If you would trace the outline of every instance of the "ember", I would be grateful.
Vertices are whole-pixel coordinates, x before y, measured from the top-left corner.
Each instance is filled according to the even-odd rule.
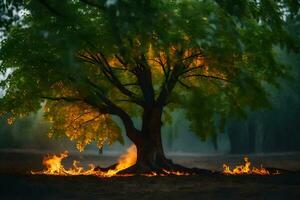
[[[239,165],[235,167],[235,168],[231,170],[229,166],[227,164],[223,164],[223,172],[224,174],[237,175],[249,174],[264,175],[274,175],[279,174],[279,172],[273,173],[270,172],[266,169],[261,166],[260,168],[252,167],[252,168],[250,167],[251,163],[248,158],[249,157],[245,157],[244,160],[245,164],[243,165]]]

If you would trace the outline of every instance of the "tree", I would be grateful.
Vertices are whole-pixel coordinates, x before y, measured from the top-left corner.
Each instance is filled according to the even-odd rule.
[[[230,139],[231,149],[231,153],[257,153],[264,152],[287,151],[295,151],[299,150],[299,146],[300,138],[298,133],[299,127],[298,123],[296,122],[299,117],[299,97],[300,93],[299,86],[299,67],[300,59],[299,54],[290,53],[290,54],[277,48],[277,59],[290,66],[290,71],[293,75],[293,81],[287,80],[280,80],[280,91],[270,88],[268,90],[270,94],[270,99],[272,106],[272,110],[262,110],[258,112],[252,112],[246,121],[242,121],[227,123],[227,132]],[[286,17],[287,27],[290,34],[299,35],[300,33],[300,28],[299,19],[300,15],[291,17],[287,15]]]
[[[161,139],[161,129],[163,122],[170,118],[170,112],[176,108],[183,109],[190,123],[190,128],[202,138],[215,137],[217,129],[223,127],[227,118],[232,116],[245,117],[246,111],[270,106],[266,86],[271,85],[278,86],[278,78],[286,77],[287,67],[277,62],[273,50],[274,45],[295,51],[299,51],[299,37],[290,35],[285,27],[284,16],[286,12],[296,15],[299,11],[298,1],[274,1],[270,0],[252,1],[229,0],[231,1],[214,0],[201,1],[191,0],[168,1],[150,0],[131,1],[125,0],[80,0],[68,1],[38,0],[25,2],[24,7],[27,11],[21,27],[13,27],[2,44],[0,56],[2,73],[11,72],[1,85],[5,93],[0,102],[1,114],[13,118],[26,115],[43,107],[45,116],[52,124],[50,134],[65,134],[72,140],[76,140],[78,149],[83,150],[84,146],[94,140],[100,148],[103,144],[122,140],[119,127],[114,116],[118,117],[124,126],[127,135],[137,148],[137,164],[124,171],[139,173],[164,169],[185,169],[165,157]],[[133,122],[132,117],[139,117],[142,125],[138,128]]]

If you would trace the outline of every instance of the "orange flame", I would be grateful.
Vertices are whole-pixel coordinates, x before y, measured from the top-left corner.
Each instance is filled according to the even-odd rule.
[[[178,176],[186,176],[190,175],[189,173],[185,172],[175,171],[171,171],[164,169],[162,169],[162,172],[165,172],[163,173],[151,172],[147,174],[143,174],[141,175],[149,177],[158,176],[167,176],[171,175]]]
[[[137,159],[137,152],[136,147],[137,146],[133,145],[127,149],[127,153],[120,156],[120,158],[118,160],[118,164],[115,169],[111,169],[104,175],[109,177],[118,174],[116,173],[131,166],[135,164]]]
[[[43,164],[46,168],[42,171],[31,171],[31,174],[37,174],[52,175],[63,176],[86,175],[92,175],[100,177],[120,176],[116,174],[122,170],[127,168],[135,164],[137,157],[136,148],[133,144],[132,146],[128,148],[126,153],[120,156],[118,160],[118,164],[116,165],[115,169],[111,169],[105,172],[95,169],[95,165],[89,163],[89,169],[85,170],[83,167],[79,166],[81,162],[74,160],[71,168],[67,169],[62,165],[62,160],[68,157],[68,152],[66,151],[58,155],[49,155],[45,156],[43,160]],[[244,159],[244,165],[237,165],[234,169],[230,169],[229,165],[223,163],[223,174],[238,175],[248,174],[265,175],[276,175],[280,172],[271,173],[266,169],[261,166],[260,168],[250,167],[251,163],[246,156]],[[177,171],[170,171],[165,169],[161,169],[163,173],[152,172],[147,174],[141,174],[148,177],[159,176],[166,176],[171,175],[182,176],[186,176],[190,175],[189,173]],[[131,176],[134,174],[125,174],[124,176]]]
[[[67,169],[61,164],[62,160],[68,157],[68,152],[66,151],[58,156],[56,155],[49,155],[44,158],[43,163],[46,169],[42,171],[36,171],[38,172],[31,171],[32,174],[36,174],[55,175],[62,176],[83,175],[91,175],[103,177],[110,177],[115,175],[120,171],[129,167],[135,164],[136,160],[136,147],[133,145],[127,149],[127,153],[123,155],[119,158],[118,163],[115,169],[108,170],[107,172],[103,172],[98,170],[95,170],[95,165],[91,164],[89,164],[89,169],[85,170],[84,168],[79,166],[80,162],[75,160],[74,159],[73,164],[71,168]]]
[[[120,156],[118,160],[118,164],[116,165],[115,169],[111,169],[106,172],[101,171],[95,169],[95,165],[89,163],[89,169],[85,170],[83,167],[79,166],[81,162],[74,160],[71,168],[67,169],[62,165],[62,160],[68,157],[68,152],[66,151],[58,155],[51,155],[45,156],[43,160],[43,164],[46,168],[42,171],[31,171],[32,174],[38,174],[63,176],[86,175],[92,175],[100,177],[120,176],[116,174],[122,170],[127,168],[135,164],[137,159],[136,147],[133,145],[128,148],[126,153]],[[150,177],[155,176],[163,176],[172,175],[181,176],[185,176],[189,175],[189,173],[177,171],[170,171],[165,169],[161,169],[163,173],[151,172],[147,174],[143,174],[141,175]],[[124,176],[131,176],[134,174],[125,174]]]
[[[223,172],[224,174],[237,175],[248,174],[265,175],[271,175],[271,173],[266,169],[261,166],[260,168],[253,167],[252,170],[250,167],[251,163],[247,157],[245,157],[244,160],[245,164],[243,165],[239,165],[235,167],[235,168],[231,170],[229,166],[227,164],[223,164]],[[278,173],[279,172],[275,173],[278,174]]]

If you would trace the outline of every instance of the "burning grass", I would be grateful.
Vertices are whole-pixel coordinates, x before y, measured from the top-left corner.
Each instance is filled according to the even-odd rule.
[[[279,174],[279,171],[277,169],[275,173],[273,172],[271,172],[265,168],[264,168],[261,166],[260,168],[254,167],[251,168],[251,162],[250,162],[248,157],[244,157],[244,165],[239,165],[234,168],[231,170],[228,164],[223,164],[223,174],[236,175],[245,175],[249,174],[260,175],[275,175]]]
[[[132,147],[128,148],[126,154],[123,155],[119,158],[118,163],[115,168],[104,172],[105,171],[96,170],[96,166],[92,164],[89,164],[89,169],[84,169],[83,167],[79,166],[81,162],[74,160],[71,168],[67,169],[62,165],[62,160],[68,157],[68,153],[66,150],[65,152],[60,154],[61,155],[48,155],[44,157],[43,164],[45,168],[44,170],[40,171],[33,171],[30,173],[35,174],[53,175],[62,176],[87,175],[92,175],[102,177],[108,177],[115,176],[118,172],[131,166],[135,163],[136,159],[136,150],[135,146],[130,146]]]
[[[66,169],[62,163],[63,159],[68,158],[68,152],[66,151],[58,155],[48,155],[44,157],[43,162],[45,169],[41,171],[31,171],[32,174],[41,175],[71,176],[86,175],[90,175],[100,177],[125,176],[132,176],[136,174],[119,174],[117,173],[132,166],[136,163],[137,157],[136,151],[136,147],[133,145],[128,148],[126,153],[120,156],[118,160],[117,164],[112,166],[107,169],[97,167],[93,164],[89,164],[89,168],[85,169],[81,166],[79,161],[74,160],[71,168]],[[246,156],[244,159],[244,165],[239,165],[230,170],[229,164],[223,164],[223,169],[222,174],[229,175],[251,175],[249,174],[258,175],[275,175],[279,174],[279,171],[271,172],[265,168],[261,166],[260,168],[254,167],[251,168],[251,163]],[[162,173],[155,172],[151,172],[141,175],[149,177],[156,176],[166,176],[170,175],[183,176],[193,175],[198,173],[185,172],[179,171],[174,171],[162,169]]]
[[[45,169],[41,171],[31,171],[31,174],[40,175],[47,175],[66,176],[91,175],[101,177],[124,176],[132,176],[135,174],[125,174],[119,175],[118,172],[127,168],[128,168],[136,163],[136,147],[133,145],[127,149],[127,151],[125,154],[121,155],[116,166],[112,169],[106,170],[108,171],[103,171],[92,164],[89,164],[89,168],[85,169],[81,167],[79,161],[74,160],[71,168],[67,169],[62,165],[62,160],[68,157],[68,152],[66,151],[58,155],[48,155],[44,157],[43,162]],[[155,176],[165,176],[169,175],[186,176],[190,174],[188,173],[176,171],[170,171],[163,169],[164,174],[160,174],[155,172],[145,174],[141,174],[141,175],[150,177]]]

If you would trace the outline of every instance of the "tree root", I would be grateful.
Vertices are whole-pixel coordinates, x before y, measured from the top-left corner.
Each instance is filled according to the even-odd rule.
[[[142,163],[137,163],[125,169],[118,172],[117,174],[120,175],[130,174],[137,175],[156,175],[160,176],[175,175],[205,175],[218,174],[218,172],[214,172],[206,169],[194,168],[188,168],[178,164],[174,164],[171,160],[167,159],[163,160],[163,161],[155,163],[148,164]],[[106,172],[110,170],[114,170],[116,168],[117,164],[117,163],[105,168],[103,168],[99,167],[99,166],[94,169],[96,171],[100,170],[98,171]]]
[[[117,163],[114,164],[108,167],[102,168],[104,167],[96,166],[94,169],[94,171],[108,172],[110,170],[115,170],[117,165],[119,164]]]
[[[145,166],[147,167],[137,164],[134,165],[126,169],[120,171],[116,174],[122,175],[123,174],[145,175],[159,175],[163,176],[170,175],[208,175],[215,174],[217,173],[206,169],[194,168],[189,168],[176,164],[171,165],[173,166],[163,167],[157,166],[153,167]]]

